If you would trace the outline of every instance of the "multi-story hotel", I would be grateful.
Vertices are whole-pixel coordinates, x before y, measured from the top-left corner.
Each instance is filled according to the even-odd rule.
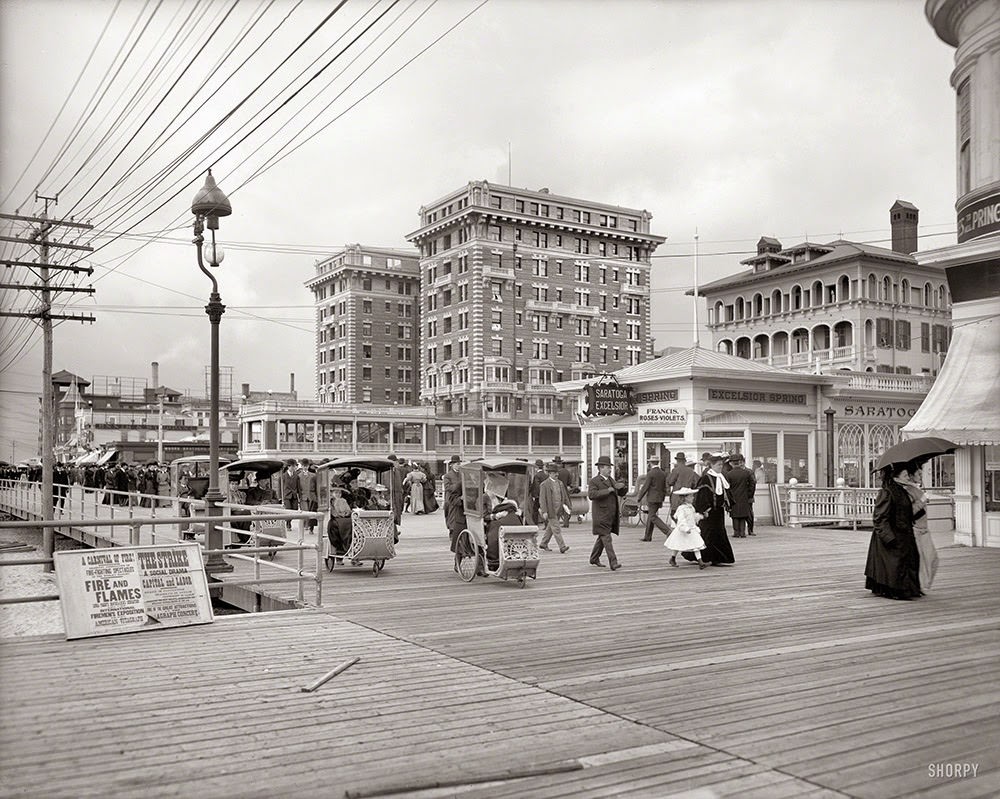
[[[665,238],[649,233],[651,215],[646,211],[555,195],[545,188],[536,191],[473,181],[420,209],[421,227],[407,237],[420,249],[422,323],[420,396],[444,416],[477,416],[497,423],[495,444],[520,437],[524,446],[558,443],[538,438],[566,422],[575,444],[579,440],[571,405],[552,388],[555,382],[610,372],[651,358],[653,340],[649,330],[650,255]],[[525,423],[539,422],[537,436],[526,430]]]
[[[841,240],[823,244],[807,242],[785,248],[776,239],[765,237],[758,242],[757,255],[741,262],[750,269],[699,288],[709,307],[709,325],[718,351],[784,368],[822,372],[846,371],[936,375],[947,351],[950,332],[950,300],[943,270],[935,266],[918,264],[913,254],[917,248],[918,209],[909,202],[896,201],[890,209],[892,249]]]
[[[317,263],[315,276],[304,284],[313,292],[316,308],[316,386],[319,403],[370,403],[380,405],[418,405],[419,374],[420,276],[416,254],[411,251],[370,247],[353,244]]]

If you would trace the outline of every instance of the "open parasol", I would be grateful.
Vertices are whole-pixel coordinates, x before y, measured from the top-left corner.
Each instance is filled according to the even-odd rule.
[[[876,463],[875,470],[883,469],[893,464],[924,460],[940,455],[954,452],[958,445],[942,438],[936,437],[919,437],[903,441],[885,450]]]

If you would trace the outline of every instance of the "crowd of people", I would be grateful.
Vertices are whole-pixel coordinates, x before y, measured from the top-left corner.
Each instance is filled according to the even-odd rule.
[[[56,508],[64,507],[72,486],[76,485],[101,492],[101,503],[107,505],[152,507],[170,505],[169,500],[156,498],[170,495],[170,479],[168,466],[157,463],[139,464],[119,463],[79,465],[58,462],[53,465],[53,503]],[[0,468],[0,478],[5,479],[40,483],[42,479],[42,466],[37,464],[28,466],[7,466]]]

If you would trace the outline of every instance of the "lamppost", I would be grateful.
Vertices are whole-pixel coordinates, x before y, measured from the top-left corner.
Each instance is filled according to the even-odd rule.
[[[196,246],[199,269],[212,281],[212,289],[206,309],[211,325],[210,398],[210,440],[209,487],[205,497],[206,509],[206,527],[205,546],[210,552],[205,563],[205,570],[208,574],[234,571],[232,566],[222,558],[222,535],[216,524],[216,519],[221,516],[220,502],[224,499],[218,487],[219,455],[219,325],[225,309],[218,291],[218,285],[215,277],[205,266],[203,257],[204,233],[205,227],[211,232],[211,241],[205,254],[211,267],[217,267],[222,260],[223,254],[215,241],[215,232],[219,226],[219,217],[229,215],[233,212],[228,198],[216,185],[209,168],[206,175],[205,185],[197,192],[190,209],[195,216],[193,242]]]

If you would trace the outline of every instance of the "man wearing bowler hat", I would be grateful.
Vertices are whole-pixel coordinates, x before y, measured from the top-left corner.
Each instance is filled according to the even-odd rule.
[[[559,478],[559,466],[554,462],[546,465],[545,469],[548,476],[542,483],[539,490],[539,502],[540,526],[544,524],[544,535],[539,545],[540,549],[549,550],[548,543],[553,536],[562,554],[570,548],[565,544],[561,531],[561,517],[569,504],[569,496],[565,486]]]
[[[627,485],[621,481],[614,481],[611,476],[613,465],[609,456],[601,455],[595,464],[599,473],[588,482],[588,497],[591,501],[592,533],[597,537],[590,556],[591,565],[602,567],[605,565],[600,559],[603,552],[607,552],[610,569],[614,571],[621,567],[614,550],[612,535],[619,535],[620,513],[618,496],[623,496],[627,491]]]
[[[680,488],[696,488],[698,476],[692,467],[688,464],[684,453],[678,453],[675,459],[675,466],[667,476],[666,485],[670,493],[670,502],[671,516],[684,501],[684,496],[677,493]]]
[[[444,500],[444,510],[446,526],[450,537],[450,549],[454,552],[458,535],[467,527],[467,523],[462,496],[461,478],[458,469],[462,459],[457,455],[452,455],[447,465],[447,470],[442,480]]]
[[[645,497],[648,510],[645,532],[642,541],[652,541],[652,530],[654,525],[667,536],[670,532],[668,526],[658,517],[658,512],[667,495],[667,476],[660,466],[659,459],[650,459],[649,468],[642,488],[635,499],[641,505]]]

